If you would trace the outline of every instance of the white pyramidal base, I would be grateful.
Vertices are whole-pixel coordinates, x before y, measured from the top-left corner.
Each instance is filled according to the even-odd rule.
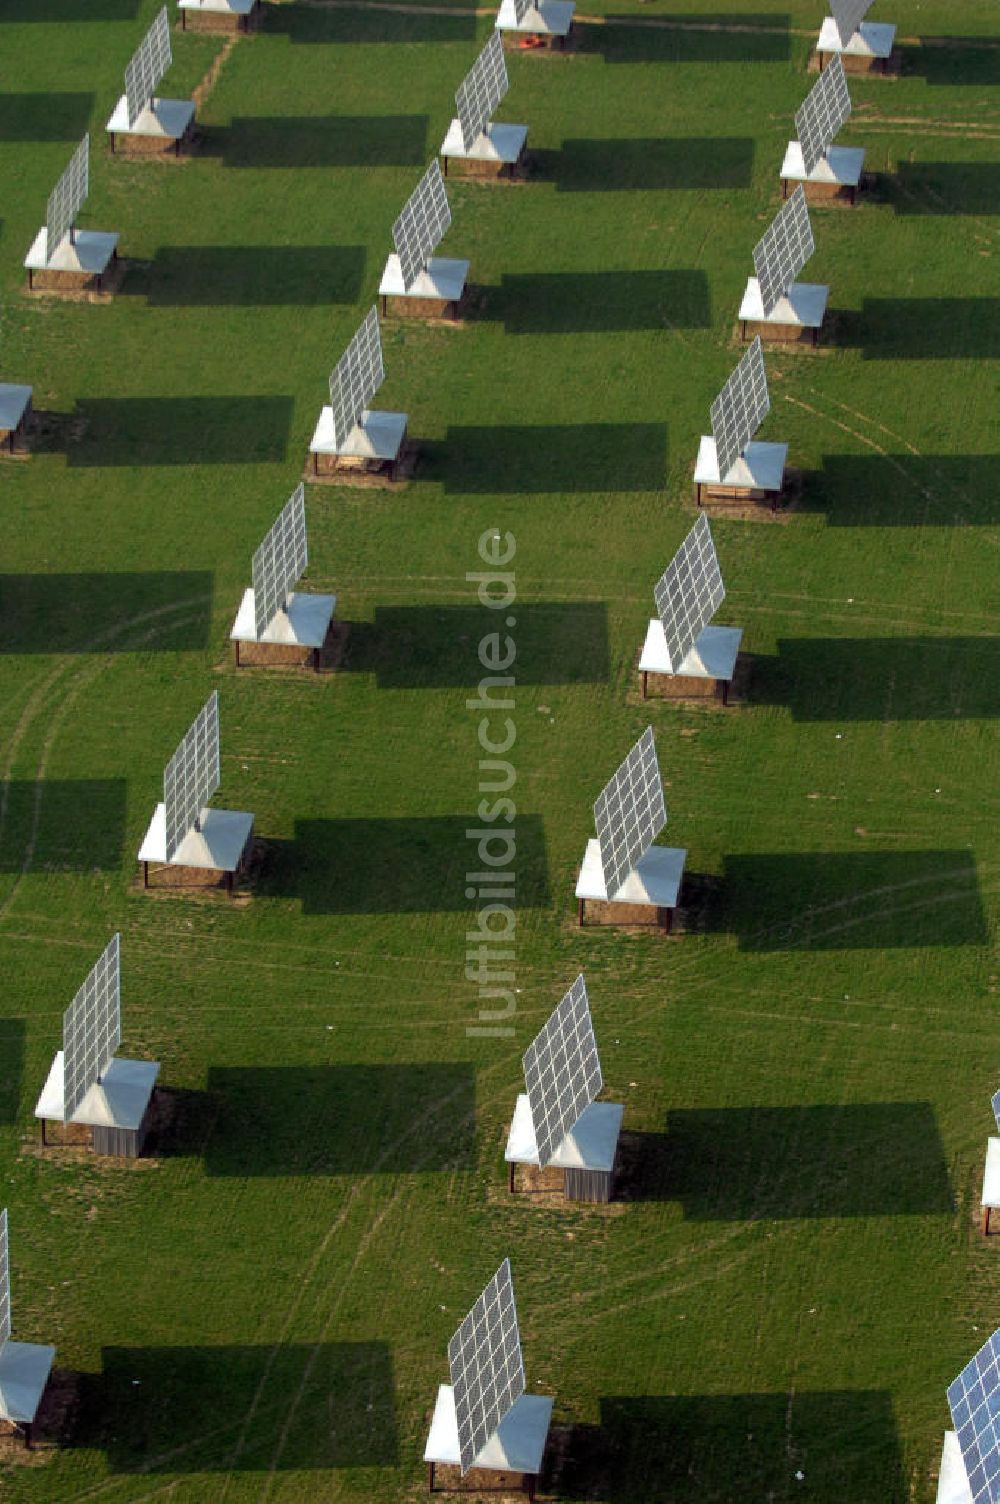
[[[19,1425],[33,1424],[55,1358],[56,1347],[8,1340],[0,1350],[0,1419]]]
[[[676,907],[684,871],[687,853],[686,849],[651,846],[616,892],[608,895],[605,881],[599,841],[592,837],[588,842],[575,892],[578,899],[667,908]]]
[[[523,19],[518,21],[513,0],[502,0],[495,23],[496,29],[533,35],[567,36],[571,27],[576,7],[575,0],[539,0],[539,4],[530,6]]]
[[[388,257],[379,287],[379,296],[418,298],[457,302],[463,295],[470,264],[469,260],[431,257],[409,288],[405,287],[398,255],[392,252]]]
[[[332,406],[323,406],[310,443],[310,453],[348,458],[369,459],[384,462],[394,462],[398,459],[405,440],[408,418],[407,414],[397,412],[364,410],[360,419],[342,445],[336,444]]]
[[[953,1431],[945,1431],[936,1499],[936,1504],[974,1504],[973,1497],[959,1443],[957,1433]]]
[[[111,1062],[102,1079],[92,1086],[69,1121],[76,1124],[136,1131],[143,1122],[160,1068],[159,1063],[115,1058]],[[34,1110],[34,1117],[47,1121],[66,1122],[64,1099],[64,1054],[60,1049],[55,1055],[47,1078]]]
[[[831,146],[810,173],[806,174],[801,145],[796,139],[788,143],[782,165],[780,176],[783,181],[810,183],[857,190],[861,179],[865,155],[865,148]]]
[[[293,592],[288,598],[285,609],[279,610],[260,637],[256,636],[255,615],[255,591],[250,587],[245,590],[230,636],[231,641],[255,644],[262,643],[316,650],[323,647],[336,606],[336,595]]]
[[[129,126],[127,98],[123,94],[107,122],[106,129],[109,133],[157,138],[167,141],[178,141],[183,137],[194,119],[195,107],[193,101],[154,98],[149,101],[133,125]]]
[[[554,1401],[548,1396],[522,1394],[507,1413],[474,1461],[473,1467],[496,1471],[513,1471],[537,1476],[541,1470]],[[440,1464],[462,1466],[453,1388],[449,1385],[440,1385],[424,1454],[424,1461]]]
[[[982,1187],[981,1204],[983,1208],[1000,1209],[1000,1137],[989,1137],[987,1144],[987,1150]]]
[[[200,831],[190,830],[172,860],[167,864],[165,808],[161,801],[156,807],[138,854],[138,861],[231,873],[237,871],[253,830],[254,816],[248,813],[217,809],[208,809],[202,812]]]
[[[31,403],[33,388],[29,385],[0,383],[0,432],[13,432],[21,422]]]
[[[893,23],[865,22],[853,33],[845,47],[842,43],[833,16],[827,16],[822,23],[815,49],[820,54],[839,54],[845,57],[860,57],[879,60],[888,59],[891,54],[897,29]]]
[[[24,260],[24,267],[31,271],[54,271],[95,276],[103,275],[115,254],[120,237],[116,232],[101,232],[77,229],[63,238],[49,259],[47,227],[43,226],[36,236]]]
[[[696,484],[756,490],[772,493],[781,492],[788,445],[781,443],[750,442],[725,477],[720,477],[714,436],[701,436],[694,477]]]
[[[774,326],[804,329],[820,329],[825,316],[829,295],[829,286],[820,284],[793,283],[784,296],[780,299],[770,314],[765,315],[759,282],[756,277],[749,277],[738,315],[740,321],[763,323]]]
[[[523,125],[490,123],[467,150],[464,145],[460,123],[457,119],[452,119],[448,131],[440,149],[440,155],[446,158],[482,162],[493,162],[499,165],[512,166],[518,162],[526,144],[528,127]]]
[[[740,628],[709,625],[705,627],[696,642],[677,666],[672,663],[662,622],[657,618],[649,621],[646,637],[638,665],[639,671],[679,677],[703,679],[727,683],[732,680],[743,634]]]
[[[624,1109],[622,1104],[595,1102],[586,1108],[549,1161],[549,1165],[558,1168],[580,1169],[610,1173],[613,1169]],[[539,1157],[528,1095],[519,1093],[505,1151],[505,1161],[538,1166]]]

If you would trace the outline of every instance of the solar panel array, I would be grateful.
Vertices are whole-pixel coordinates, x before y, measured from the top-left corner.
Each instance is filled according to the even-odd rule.
[[[759,284],[765,318],[769,317],[815,250],[815,244],[804,189],[801,182],[776,216],[768,230],[754,248],[753,261]]]
[[[831,7],[832,14],[842,47],[846,46],[859,27],[874,0],[832,0]]]
[[[64,238],[71,232],[75,218],[87,198],[89,189],[89,152],[90,140],[88,132],[77,148],[49,198],[46,213],[47,247],[47,258],[50,262],[56,250]]]
[[[965,1467],[973,1504],[996,1504],[1000,1497],[1000,1329],[980,1349],[948,1388],[947,1396]]]
[[[509,1259],[505,1259],[449,1342],[448,1357],[456,1411],[462,1472],[467,1472],[514,1403],[524,1393],[525,1381],[511,1271]]]
[[[63,1021],[64,1119],[70,1121],[90,1089],[106,1071],[120,1042],[120,993],[119,936],[116,932],[65,1012]]]
[[[11,1335],[10,1288],[9,1265],[8,1216],[7,1208],[0,1210],[0,1352]]]
[[[464,150],[468,151],[488,125],[493,113],[508,91],[509,84],[501,35],[494,29],[489,40],[456,93],[456,102]]]
[[[587,1107],[595,1100],[604,1084],[591,1019],[585,980],[580,974],[523,1056],[523,1066],[540,1165],[546,1166]]]
[[[533,0],[514,0],[514,9],[516,21],[520,26],[532,5]]]
[[[347,347],[331,374],[329,382],[335,445],[343,446],[364,411],[384,381],[385,375],[377,312],[374,305]]]
[[[762,343],[758,335],[746,352],[711,406],[711,424],[716,446],[720,481],[725,479],[770,410]]]
[[[157,86],[171,64],[172,57],[167,9],[165,5],[158,14],[142,42],[130,61],[125,72],[125,88],[129,127],[133,126],[154,93]]]
[[[702,513],[654,588],[654,597],[659,618],[663,626],[671,667],[675,672],[723,601],[725,593],[721,572],[707,517]]]
[[[817,81],[795,115],[795,124],[806,174],[810,174],[825,155],[830,145],[851,114],[851,102],[842,62],[838,54],[821,72]]]
[[[171,862],[179,847],[196,822],[221,781],[219,738],[218,691],[213,691],[168,763],[164,772],[164,794],[166,837],[166,861]]]
[[[301,577],[308,563],[304,484],[300,482],[253,556],[252,565],[256,636],[259,641],[278,611],[284,608],[289,595]]]
[[[399,257],[404,286],[408,290],[445,234],[451,222],[451,213],[439,164],[436,158],[428,168],[394,224],[392,231],[394,244]]]
[[[601,793],[594,807],[594,812],[607,895],[609,899],[613,897],[666,824],[667,816],[652,729],[648,727]]]

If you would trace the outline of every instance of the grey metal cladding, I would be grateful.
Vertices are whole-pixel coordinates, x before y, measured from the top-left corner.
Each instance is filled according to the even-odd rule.
[[[795,116],[795,125],[802,153],[805,173],[809,175],[823,158],[838,133],[851,114],[851,100],[841,59],[838,53],[825,67]]]
[[[392,231],[394,245],[399,258],[404,287],[408,291],[451,224],[451,214],[444,183],[439,164],[436,158],[430,165],[395,222]]]
[[[1000,1499],[1000,1329],[986,1342],[948,1388],[947,1398],[964,1463],[973,1504],[996,1504]]]
[[[220,764],[218,692],[213,691],[165,768],[163,781],[166,831],[166,860],[170,862],[221,782]]]
[[[757,336],[721,390],[711,407],[711,425],[716,444],[719,477],[724,481],[770,411],[762,342]]]
[[[157,86],[171,64],[172,58],[169,24],[167,10],[165,6],[159,12],[126,68],[125,85],[129,127],[133,126],[155,92]]]
[[[667,816],[653,733],[651,726],[643,734],[602,791],[594,806],[594,812],[607,896],[612,899],[665,825]]]
[[[804,188],[800,182],[753,250],[754,267],[758,279],[765,318],[771,315],[815,250],[815,245]]]
[[[374,304],[331,373],[329,384],[335,445],[343,446],[368,405],[384,381],[385,375],[377,311]]]
[[[0,1211],[0,1353],[11,1335],[10,1271],[9,1261],[8,1212],[6,1207]]]
[[[93,1085],[99,1081],[111,1062],[121,1039],[120,1004],[120,937],[116,932],[63,1015],[64,1121],[70,1121]]]
[[[87,198],[89,190],[89,154],[90,138],[87,133],[74,152],[67,167],[49,197],[46,211],[47,259],[50,263],[57,248],[72,229],[76,217]]]
[[[725,598],[724,584],[707,516],[702,512],[654,588],[654,597],[659,618],[663,626],[672,671],[676,672]]]
[[[526,1051],[522,1061],[540,1165],[546,1167],[587,1107],[596,1099],[603,1085],[603,1081],[584,977],[580,974]]]
[[[307,566],[308,556],[304,484],[300,482],[253,556],[252,565],[256,636],[259,641],[279,610],[284,608],[288,598]]]
[[[525,1381],[511,1271],[509,1259],[505,1259],[449,1342],[448,1357],[456,1411],[462,1472],[467,1472],[514,1403],[524,1393]]]
[[[831,0],[831,10],[842,48],[846,46],[857,31],[874,0]]]
[[[509,83],[506,69],[502,39],[499,31],[494,30],[475,63],[456,93],[456,103],[464,150],[468,151],[488,125],[493,113],[508,91]]]

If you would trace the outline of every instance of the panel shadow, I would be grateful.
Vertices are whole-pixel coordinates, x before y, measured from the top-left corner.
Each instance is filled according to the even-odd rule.
[[[0,93],[0,142],[78,141],[87,130],[95,100],[94,93]],[[2,19],[13,19],[4,5]]]
[[[1000,162],[907,162],[899,163],[894,173],[878,176],[878,197],[894,206],[896,213],[937,216],[995,216],[1000,214]]]
[[[553,1433],[541,1489],[558,1499],[592,1499],[607,1504],[702,1504],[757,1500],[780,1504],[808,1498],[810,1504],[902,1504],[908,1497],[891,1394],[885,1390],[725,1394],[601,1398],[599,1426],[578,1425]]]
[[[86,872],[116,869],[120,863],[125,831],[127,785],[124,779],[90,780],[0,780],[0,873],[42,872]]]
[[[133,619],[153,612],[168,613],[171,607],[184,607],[176,626],[165,620],[154,638],[142,633],[142,652],[189,650],[208,646],[214,577],[210,571],[162,572],[0,575],[0,654],[136,651],[126,632],[109,637],[117,625],[126,626]]]
[[[504,661],[506,624],[480,606],[376,607],[374,622],[351,624],[344,665],[347,670],[374,674],[379,689],[474,688],[489,671],[481,663],[477,649],[484,636],[499,632],[500,641],[486,653]],[[610,656],[606,603],[600,602],[518,602],[516,609],[516,665],[513,669],[519,685],[554,685],[609,682]]]
[[[500,286],[485,289],[479,318],[503,323],[508,334],[573,333],[708,328],[712,320],[707,274],[699,269],[503,275]]]
[[[330,115],[294,117],[236,117],[229,126],[205,128],[201,154],[219,157],[225,167],[278,168],[286,169],[424,165],[429,117],[421,115],[351,116]]]
[[[285,35],[292,44],[312,45],[345,43],[351,45],[382,43],[401,45],[413,43],[441,43],[475,38],[477,21],[471,10],[456,15],[433,10],[396,13],[358,7],[328,8],[297,5],[266,6],[264,26],[268,33]]]
[[[1000,298],[928,298],[924,299],[866,299],[860,312],[843,310],[834,314],[830,335],[839,344],[861,349],[865,360],[997,359],[1000,355]]]
[[[418,1064],[389,1064],[276,1067],[210,1067],[206,1087],[218,1110],[205,1155],[206,1174],[219,1177],[358,1176],[368,1174],[401,1174],[468,1169],[474,1165],[475,1073],[470,1063],[423,1062]]]
[[[551,494],[661,490],[665,482],[667,459],[667,425],[650,423],[608,424],[466,427],[450,426],[444,443],[422,446],[423,477],[441,482],[447,494]]]
[[[986,943],[988,937],[975,862],[969,850],[949,850],[770,853],[727,856],[717,891],[692,913],[690,927],[736,934],[741,950],[760,952],[903,947],[948,947]]]
[[[896,45],[900,58],[900,71],[905,76],[922,76],[928,85],[961,86],[996,86],[1000,80],[1000,46],[984,39],[982,45],[977,45],[975,39],[934,37],[920,39],[921,46]]]
[[[49,446],[65,452],[70,466],[214,465],[282,462],[286,458],[294,403],[290,396],[275,394],[266,396],[212,396],[79,399],[75,410]]]
[[[802,638],[778,640],[776,656],[755,655],[751,658],[749,699],[758,704],[788,707],[796,721],[880,721],[993,718],[998,714],[996,687],[1000,680],[1000,637],[955,637],[903,638]]]
[[[76,1446],[106,1451],[109,1470],[114,1474],[244,1472],[332,1469],[397,1465],[398,1445],[392,1361],[389,1346],[381,1341],[300,1345],[102,1348],[102,1373],[83,1377],[73,1441]],[[253,1413],[263,1392],[265,1413],[284,1413],[306,1376],[309,1384],[279,1454],[276,1448],[279,1426],[257,1425],[248,1434],[241,1452],[234,1447],[242,1418]],[[205,1436],[192,1435],[191,1416],[214,1417],[216,1429],[202,1426]]]
[[[738,64],[783,61],[790,57],[789,17],[787,13],[713,13],[671,14],[666,24],[619,17],[610,17],[604,25],[581,27],[577,51],[600,54],[607,63],[663,62],[708,64],[729,62]]]
[[[805,510],[824,511],[830,526],[922,526],[991,525],[1000,520],[1000,501],[997,494],[997,479],[1000,474],[1000,455],[824,455],[821,471],[809,477]]]
[[[688,138],[627,138],[606,140],[586,138],[565,140],[560,151],[532,150],[532,159],[539,175],[554,182],[559,192],[703,190],[749,187],[752,175],[754,146],[752,138],[734,137],[692,137]]]
[[[269,841],[259,888],[262,893],[301,899],[303,914],[348,914],[472,912],[474,903],[465,896],[467,872],[483,869],[477,838],[468,837],[467,830],[491,832],[494,840],[488,851],[502,863],[508,827],[484,826],[475,813],[457,816],[296,820],[293,842]],[[543,822],[538,814],[519,814],[513,834],[516,847],[507,870],[516,869],[516,898],[510,905],[517,910],[549,905],[548,871]]]
[[[150,262],[129,261],[123,289],[127,294],[145,296],[151,307],[209,306],[313,306],[355,303],[360,295],[366,264],[366,249],[361,246],[162,246]]]
[[[25,1054],[26,1024],[24,1018],[0,1017],[0,1124],[9,1125],[17,1121]]]

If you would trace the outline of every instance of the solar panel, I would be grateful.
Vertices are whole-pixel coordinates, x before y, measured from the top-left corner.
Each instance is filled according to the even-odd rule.
[[[711,407],[711,424],[716,446],[720,480],[725,480],[770,410],[762,343],[759,335],[754,340],[721,390]]]
[[[284,609],[289,595],[301,577],[308,563],[308,551],[304,499],[304,485],[300,482],[253,556],[252,565],[256,636],[259,641],[278,611]]]
[[[658,615],[663,626],[671,667],[675,672],[717,610],[725,596],[723,581],[707,517],[702,512],[653,590]]]
[[[63,1021],[64,1119],[70,1121],[91,1088],[100,1079],[110,1064],[121,1039],[120,1006],[119,936],[116,932],[65,1012]]]
[[[965,1467],[973,1504],[995,1504],[1000,1498],[1000,1329],[981,1348],[948,1388],[947,1396]]]
[[[534,0],[514,0],[514,8],[515,16],[518,26],[522,23]]]
[[[47,249],[47,259],[50,263],[54,253],[66,235],[70,234],[77,214],[87,198],[89,189],[89,150],[90,140],[88,132],[77,148],[49,198],[46,211]]]
[[[464,149],[468,151],[487,126],[494,111],[507,93],[509,85],[500,33],[495,30],[455,95]]]
[[[874,0],[832,0],[831,8],[833,17],[842,47],[846,47],[851,38],[855,34]]]
[[[331,374],[329,383],[335,444],[343,447],[362,414],[384,381],[385,375],[377,312],[374,305],[347,347]]]
[[[800,183],[778,213],[767,231],[754,248],[753,261],[759,284],[765,317],[769,317],[815,250],[815,245],[804,188]]]
[[[997,1123],[998,1131],[1000,1133],[1000,1089],[993,1096],[991,1100],[995,1118]]]
[[[126,68],[125,75],[125,88],[129,127],[133,126],[153,95],[158,84],[171,64],[172,57],[167,9],[163,6]]]
[[[0,1352],[11,1335],[10,1288],[9,1265],[8,1216],[7,1207],[0,1211]]]
[[[811,174],[850,115],[852,106],[842,62],[839,53],[821,72],[817,81],[795,115],[795,124],[806,174]]]
[[[604,1084],[592,1025],[585,980],[580,974],[523,1056],[523,1066],[540,1165],[546,1166],[587,1107],[595,1100]]]
[[[408,290],[445,234],[451,222],[451,213],[439,164],[436,158],[430,165],[394,224],[392,231],[394,244],[399,257],[404,286]]]
[[[644,732],[593,805],[607,895],[612,899],[665,825],[667,817],[652,728]]]
[[[164,771],[164,793],[166,840],[166,861],[171,862],[177,850],[191,829],[196,827],[202,811],[221,782],[219,736],[218,691],[213,691],[174,753]]]
[[[462,1472],[467,1472],[514,1403],[526,1389],[510,1262],[506,1258],[449,1342],[448,1357],[456,1411]]]

